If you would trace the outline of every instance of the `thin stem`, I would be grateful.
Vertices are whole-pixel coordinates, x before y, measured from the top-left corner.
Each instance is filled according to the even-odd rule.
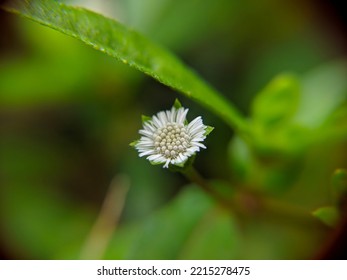
[[[98,217],[86,241],[81,253],[81,259],[101,259],[114,232],[117,226],[121,213],[123,209],[126,195],[129,188],[129,183],[127,177],[119,175],[113,179],[108,190]]]
[[[251,192],[240,191],[234,194],[233,197],[227,197],[223,196],[214,189],[198,172],[194,167],[191,166],[181,172],[187,179],[201,187],[204,191],[213,197],[218,201],[227,209],[243,219],[247,217],[252,217],[259,214],[264,214],[269,215],[266,217],[272,217],[286,222],[290,221],[297,224],[315,228],[324,229],[324,227],[320,221],[316,219],[305,209],[277,200],[256,195]]]
[[[227,199],[217,192],[215,190],[199,173],[193,166],[189,166],[184,170],[180,171],[187,179],[199,186],[207,193],[213,197],[221,203],[222,205],[230,210],[234,210],[234,208],[231,201]]]
[[[307,209],[290,204],[275,199],[262,197],[260,201],[263,211],[274,217],[287,221],[293,221],[298,224],[301,224],[306,226],[318,228],[323,229],[325,228],[321,221],[312,216],[310,212]]]

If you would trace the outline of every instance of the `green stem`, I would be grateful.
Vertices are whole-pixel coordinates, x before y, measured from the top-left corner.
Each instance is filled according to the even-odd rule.
[[[267,198],[264,197],[260,199],[261,206],[264,212],[267,213],[273,217],[276,218],[287,221],[292,221],[298,224],[316,228],[323,229],[324,227],[321,221],[312,216],[310,212],[307,209],[280,201],[275,199]]]
[[[116,175],[113,179],[110,185],[99,214],[86,240],[81,252],[80,257],[82,259],[102,259],[103,256],[111,239],[112,235],[115,231],[125,202],[125,198],[129,188],[129,181],[127,176],[123,175]]]
[[[232,201],[227,199],[217,192],[215,190],[199,173],[191,164],[190,166],[180,171],[187,179],[199,186],[207,193],[213,197],[217,200],[225,207],[230,210],[235,210],[232,204]]]
[[[249,217],[255,217],[253,215],[264,214],[268,217],[271,217],[282,221],[291,222],[305,226],[322,229],[324,227],[321,222],[313,217],[307,210],[284,202],[269,198],[258,196],[252,193],[240,191],[232,197],[229,198],[221,195],[203,178],[193,166],[190,166],[185,169],[180,171],[187,179],[199,186],[207,193],[216,199],[223,206],[234,213],[242,219]]]

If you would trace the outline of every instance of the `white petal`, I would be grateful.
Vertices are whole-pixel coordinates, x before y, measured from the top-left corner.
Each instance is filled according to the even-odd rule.
[[[154,147],[153,143],[139,143],[135,146],[138,148],[148,149],[148,147]]]
[[[188,133],[192,136],[194,137],[195,136],[199,134],[202,136],[205,132],[205,127],[202,125],[198,126],[195,126],[190,129]]]
[[[163,111],[162,111],[157,114],[157,115],[162,124],[162,126],[165,126],[168,122],[167,116],[165,112]]]
[[[198,121],[200,125],[200,122],[202,125],[201,117],[199,117],[201,116],[197,117],[192,121],[188,124],[188,130],[189,130],[194,126],[195,126]]]
[[[151,132],[155,132],[156,130],[156,129],[153,125],[151,121],[151,123],[149,122],[145,122],[147,123],[143,123],[145,124],[143,125],[145,129],[151,131]]]
[[[176,160],[176,163],[181,163],[185,162],[188,158],[187,156],[180,154],[178,156],[178,160]]]
[[[146,151],[145,151],[139,154],[139,157],[142,157],[148,155],[154,154],[156,152],[153,150],[148,150]]]
[[[173,122],[173,113],[171,109],[171,111],[167,110],[166,113],[166,117],[168,122]]]
[[[174,109],[175,113],[173,116],[173,121],[177,123],[177,118],[178,120],[179,114],[180,116],[183,110],[183,108],[181,108],[175,109],[177,108]]]
[[[153,133],[147,130],[143,129],[142,128],[139,132],[140,134],[146,136],[150,138],[153,137]]]
[[[139,143],[153,143],[153,139],[145,136],[142,136],[140,139]]]
[[[193,142],[192,144],[200,147],[206,149],[206,146],[201,143],[197,142]]]
[[[139,142],[140,143],[153,143],[153,139],[145,136],[142,136]]]
[[[190,132],[197,129],[205,129],[205,126],[203,124],[201,120],[199,120],[197,121],[190,126],[188,124],[188,131],[190,131]]]
[[[164,164],[163,168],[168,168],[168,166],[171,160],[169,159],[167,159],[165,165]]]
[[[191,142],[200,142],[204,141],[205,137],[199,137],[201,138],[196,137],[192,139]]]
[[[200,150],[199,147],[195,146],[188,148],[187,151],[188,152],[191,154],[195,154],[194,153],[199,151]]]
[[[158,162],[158,163],[161,162],[165,162],[166,159],[161,155],[159,154],[153,154],[155,155],[151,155],[146,158],[151,161]]]
[[[157,116],[153,116],[152,120],[154,124],[155,124],[157,128],[159,128],[163,126],[163,124]]]
[[[186,118],[187,112],[188,114],[188,109],[180,108],[180,110],[178,112],[177,117],[176,119],[177,123],[182,124],[184,124],[184,122]]]

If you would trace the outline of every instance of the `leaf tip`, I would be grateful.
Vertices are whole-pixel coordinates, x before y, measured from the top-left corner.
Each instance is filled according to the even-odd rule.
[[[339,213],[336,207],[330,206],[325,206],[327,207],[322,207],[317,209],[310,213],[317,218],[326,225],[330,227],[334,227],[338,223],[339,217]]]
[[[182,108],[182,105],[180,101],[176,98],[174,102],[173,106],[175,109],[179,109]]]

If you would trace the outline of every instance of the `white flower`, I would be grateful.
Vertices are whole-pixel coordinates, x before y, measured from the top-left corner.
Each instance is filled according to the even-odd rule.
[[[169,164],[177,165],[181,165],[190,157],[200,150],[200,148],[207,148],[201,143],[206,137],[208,127],[204,125],[200,116],[187,124],[186,117],[188,110],[182,107],[178,108],[172,107],[172,110],[162,111],[153,116],[151,119],[144,122],[143,127],[139,132],[142,136],[138,142],[134,146],[138,151],[140,157],[146,156],[149,161],[155,164],[165,163],[163,167],[168,168]]]

